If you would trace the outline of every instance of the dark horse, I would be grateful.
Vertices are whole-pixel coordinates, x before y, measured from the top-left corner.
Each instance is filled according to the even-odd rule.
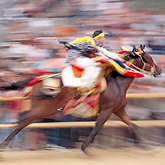
[[[98,132],[113,113],[121,119],[125,123],[130,127],[132,131],[132,135],[133,135],[135,139],[138,139],[138,135],[136,130],[137,126],[131,122],[129,117],[125,109],[126,105],[126,94],[127,90],[132,82],[134,78],[130,77],[123,76],[114,71],[108,75],[107,80],[107,87],[101,95],[99,103],[100,107],[99,115],[98,115],[95,127],[93,129],[87,139],[82,145],[81,150],[85,151],[86,147],[93,141]],[[65,87],[62,88],[60,93],[56,95],[56,97],[47,98],[35,97],[39,96],[41,83],[37,83],[33,88],[32,95],[32,100],[31,111],[28,111],[19,123],[11,133],[6,139],[5,141],[1,143],[1,147],[7,146],[8,144],[16,134],[24,128],[35,120],[47,117],[52,115],[56,113],[58,108],[64,107],[68,100],[75,95],[75,90]],[[144,47],[142,44],[138,50],[135,46],[132,51],[128,52],[124,57],[128,65],[135,69],[151,75],[156,76],[161,74],[161,69],[157,65],[150,55],[145,52]],[[22,83],[20,81],[17,85],[13,84],[9,87],[3,89],[18,89],[23,87],[31,80],[29,80]]]

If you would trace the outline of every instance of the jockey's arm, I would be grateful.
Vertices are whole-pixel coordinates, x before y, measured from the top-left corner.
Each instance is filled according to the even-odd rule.
[[[105,57],[112,59],[116,59],[122,62],[123,62],[123,59],[119,57],[117,53],[113,52],[109,52],[109,51],[102,47],[98,47],[97,45],[96,50],[97,48],[98,52],[101,52],[99,54]]]

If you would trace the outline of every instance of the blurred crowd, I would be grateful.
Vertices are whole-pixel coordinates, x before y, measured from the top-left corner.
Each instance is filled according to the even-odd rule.
[[[96,29],[103,29],[106,35],[105,47],[113,51],[119,51],[121,46],[125,46],[145,44],[148,52],[155,54],[165,54],[165,38],[164,40],[165,32],[165,22],[164,20],[165,12],[157,10],[156,11],[150,10],[137,10],[134,8],[136,1],[122,0],[96,0],[98,1],[90,0],[86,1],[82,0],[11,0],[0,1],[0,29],[1,33],[0,42],[0,50],[1,58],[21,59],[25,66],[29,63],[35,62],[42,59],[53,57],[65,57],[65,51],[62,46],[57,42],[60,40],[65,40],[69,42],[78,37],[82,37],[86,35],[91,35]],[[159,62],[165,61],[164,56]],[[5,65],[5,61],[4,63],[0,65]]]
[[[117,52],[119,51],[121,46],[129,47],[132,45],[138,45],[142,44],[146,45],[146,51],[153,55],[155,59],[162,68],[165,68],[165,18],[165,10],[150,10],[135,8],[137,1],[125,0],[49,0],[5,0],[0,2],[0,69],[7,69],[20,67],[21,68],[26,68],[42,60],[53,58],[65,58],[66,55],[64,46],[59,44],[59,41],[66,41],[70,42],[78,37],[82,37],[87,35],[91,36],[95,30],[102,29],[105,33],[105,47],[109,50]],[[21,100],[20,102],[1,103],[0,118],[0,123],[6,123],[16,122],[19,117],[19,111],[24,111],[24,104]],[[151,115],[150,113],[137,116],[139,109],[136,109],[135,119],[140,119],[140,117],[145,116],[143,119],[151,119]],[[130,91],[138,92],[138,84],[131,87]],[[149,104],[155,108],[151,102],[147,103],[144,100],[144,107]],[[137,103],[136,101],[132,101],[133,108],[135,109]],[[9,110],[17,110],[12,113],[7,113],[8,108]],[[146,88],[142,91],[146,91],[152,89]],[[161,84],[162,88],[164,86],[164,80]],[[164,113],[163,108],[162,106],[161,109],[162,113]],[[140,4],[144,4],[142,0]],[[161,87],[158,91],[162,91]],[[163,104],[158,102],[157,102],[159,104]]]

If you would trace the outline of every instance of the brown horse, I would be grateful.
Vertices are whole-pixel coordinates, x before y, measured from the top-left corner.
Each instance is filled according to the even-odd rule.
[[[138,135],[136,131],[137,126],[133,124],[130,120],[129,116],[127,114],[125,109],[126,105],[126,94],[127,90],[132,82],[134,78],[130,77],[126,77],[121,75],[114,70],[107,78],[107,87],[101,95],[99,105],[100,105],[100,109],[96,124],[86,141],[82,145],[81,149],[84,151],[87,146],[91,143],[98,132],[113,113],[121,119],[125,123],[131,128],[133,137],[138,140]],[[1,145],[2,148],[8,145],[8,144],[16,134],[24,128],[35,120],[47,117],[57,113],[57,109],[64,107],[68,100],[76,94],[76,90],[67,87],[63,87],[60,93],[55,96],[57,97],[46,98],[38,97],[41,95],[40,90],[41,83],[37,83],[33,88],[32,95],[32,100],[31,111],[28,111],[19,123],[11,133]],[[144,46],[140,46],[139,50],[134,47],[132,51],[126,55],[125,55],[124,59],[128,62],[126,63],[131,66],[135,69],[151,75],[156,76],[161,74],[161,69],[157,65],[150,55],[145,52]],[[14,88],[10,87],[5,89],[16,89],[20,87],[18,86],[24,87],[31,79],[28,81],[24,81],[23,85],[19,82]]]

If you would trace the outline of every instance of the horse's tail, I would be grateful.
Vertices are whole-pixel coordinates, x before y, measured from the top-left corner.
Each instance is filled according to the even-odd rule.
[[[28,78],[24,80],[15,82],[11,82],[9,86],[6,86],[0,87],[0,90],[21,90],[25,87],[27,87],[25,86],[35,78],[33,77],[29,77],[31,78]]]

